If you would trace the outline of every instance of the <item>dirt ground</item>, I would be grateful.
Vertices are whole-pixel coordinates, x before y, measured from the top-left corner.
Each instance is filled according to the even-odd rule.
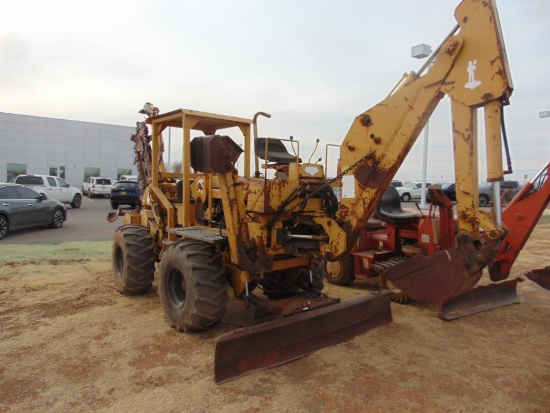
[[[550,293],[526,279],[517,288],[522,303],[448,322],[440,321],[435,307],[392,304],[393,322],[339,345],[325,349],[283,366],[260,372],[220,385],[213,383],[214,338],[219,334],[247,324],[243,305],[232,299],[227,317],[214,330],[201,334],[181,334],[170,329],[164,318],[156,291],[140,297],[124,297],[114,291],[111,272],[110,242],[77,242],[48,245],[0,245],[0,412],[291,412],[550,412]],[[547,266],[550,247],[550,225],[539,224],[514,267],[513,276],[520,276],[529,269]],[[350,288],[327,286],[326,293],[344,300],[369,293],[370,283],[359,281]]]

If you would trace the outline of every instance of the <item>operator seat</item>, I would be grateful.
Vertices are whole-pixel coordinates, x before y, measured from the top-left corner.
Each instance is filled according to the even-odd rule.
[[[287,165],[291,162],[296,162],[296,156],[289,153],[286,148],[284,144],[278,139],[272,138],[265,138],[259,137],[255,139],[255,152],[258,157],[269,162],[274,162],[280,164],[285,164]],[[265,157],[266,143],[267,145],[267,160]],[[298,161],[301,162],[301,159]]]
[[[399,194],[396,188],[392,186],[389,186],[382,196],[382,198],[376,208],[376,213],[381,220],[393,225],[413,224],[417,224],[421,216],[419,212],[410,212],[404,211],[401,207],[401,202]]]

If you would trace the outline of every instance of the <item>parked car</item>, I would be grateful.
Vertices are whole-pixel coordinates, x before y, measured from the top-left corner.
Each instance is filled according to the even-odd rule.
[[[505,203],[509,202],[519,191],[522,188],[518,181],[501,181],[500,184],[500,196],[504,196],[503,201]],[[493,185],[491,182],[487,182],[480,185],[479,190],[480,195],[479,204],[481,206],[488,206],[491,201],[492,201],[494,196],[493,191]]]
[[[48,225],[53,228],[58,228],[62,227],[67,218],[67,210],[64,204],[57,200],[53,199],[48,199],[46,195],[38,192],[28,187],[12,183],[0,183],[0,239],[4,238],[10,231],[24,228]]]
[[[120,180],[112,186],[110,197],[111,208],[116,209],[120,205],[129,205],[134,208],[139,201],[141,196],[141,190],[139,182],[128,180]]]
[[[446,183],[441,185],[441,189],[443,193],[444,194],[452,201],[456,201],[456,194],[455,183]]]
[[[404,186],[403,182],[398,180],[392,180],[390,184],[390,186],[397,187],[395,188]]]
[[[422,182],[410,182],[404,186],[401,186],[396,188],[399,194],[402,201],[404,202],[408,202],[413,199],[420,199],[422,190]],[[429,201],[428,193],[427,188],[426,191],[426,200]],[[426,183],[426,188],[430,185],[430,183]]]
[[[493,195],[492,184],[489,183],[479,184],[479,207],[485,207],[489,205],[492,199]],[[442,192],[452,201],[456,201],[456,183],[449,183],[442,186]]]
[[[91,198],[95,196],[110,196],[113,183],[110,178],[96,177],[89,177],[82,183],[82,193],[87,195]]]
[[[518,193],[522,187],[518,181],[502,181],[500,184],[501,196],[505,194],[505,202],[509,202]]]
[[[119,181],[138,181],[138,176],[130,175],[121,175],[119,179]]]
[[[492,183],[488,182],[484,182],[486,183],[481,183],[479,186],[479,205],[480,207],[484,207],[489,206],[493,198],[493,188]]]
[[[479,190],[479,207],[488,207],[493,199],[493,184],[490,182],[486,182],[479,185],[478,192]],[[505,194],[505,202],[509,202],[517,193],[520,189],[520,184],[516,181],[502,181],[500,185],[501,189],[501,196]],[[442,192],[452,201],[456,201],[456,192],[455,183],[442,185]]]
[[[82,201],[82,192],[77,188],[72,186],[63,179],[57,176],[45,175],[26,174],[17,176],[13,182],[19,184],[32,188],[38,192],[46,195],[50,199],[55,199],[66,204],[70,204],[72,208],[80,208]]]

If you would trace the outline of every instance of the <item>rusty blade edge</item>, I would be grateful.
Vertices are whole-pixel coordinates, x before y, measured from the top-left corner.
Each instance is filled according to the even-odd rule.
[[[219,384],[253,372],[280,365],[302,357],[320,349],[346,341],[364,332],[392,321],[390,305],[392,293],[385,291],[379,294],[366,296],[277,320],[227,333],[218,337],[215,352],[215,382]]]
[[[529,279],[534,282],[541,287],[547,290],[550,290],[550,265],[542,269],[536,269],[525,273],[525,276]]]
[[[519,303],[516,289],[518,281],[524,281],[520,278],[515,279],[495,284],[484,285],[478,286],[448,300],[440,305],[439,312],[439,317],[443,320],[447,321],[509,305]]]

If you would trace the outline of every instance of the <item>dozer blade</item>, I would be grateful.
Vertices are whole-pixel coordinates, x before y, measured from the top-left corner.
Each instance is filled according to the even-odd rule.
[[[391,281],[408,296],[417,301],[427,304],[441,302],[459,293],[465,281],[464,272],[464,265],[459,252],[455,249],[450,249],[437,252],[431,256],[425,256],[419,255],[405,261],[403,264],[387,269],[384,273],[387,279]]]
[[[516,290],[518,281],[524,281],[520,278],[506,281],[496,284],[484,285],[476,287],[452,298],[440,305],[439,312],[439,317],[444,320],[452,320],[469,315],[517,303],[519,302]]]
[[[217,337],[215,353],[215,383],[222,383],[251,372],[265,369],[286,363],[309,354],[317,350],[343,342],[369,330],[392,321],[390,305],[391,294],[389,291],[362,297],[298,314],[246,328],[235,330]]]
[[[546,268],[532,270],[526,273],[525,272],[525,276],[540,286],[546,289],[546,290],[550,290],[550,266],[544,267]]]

